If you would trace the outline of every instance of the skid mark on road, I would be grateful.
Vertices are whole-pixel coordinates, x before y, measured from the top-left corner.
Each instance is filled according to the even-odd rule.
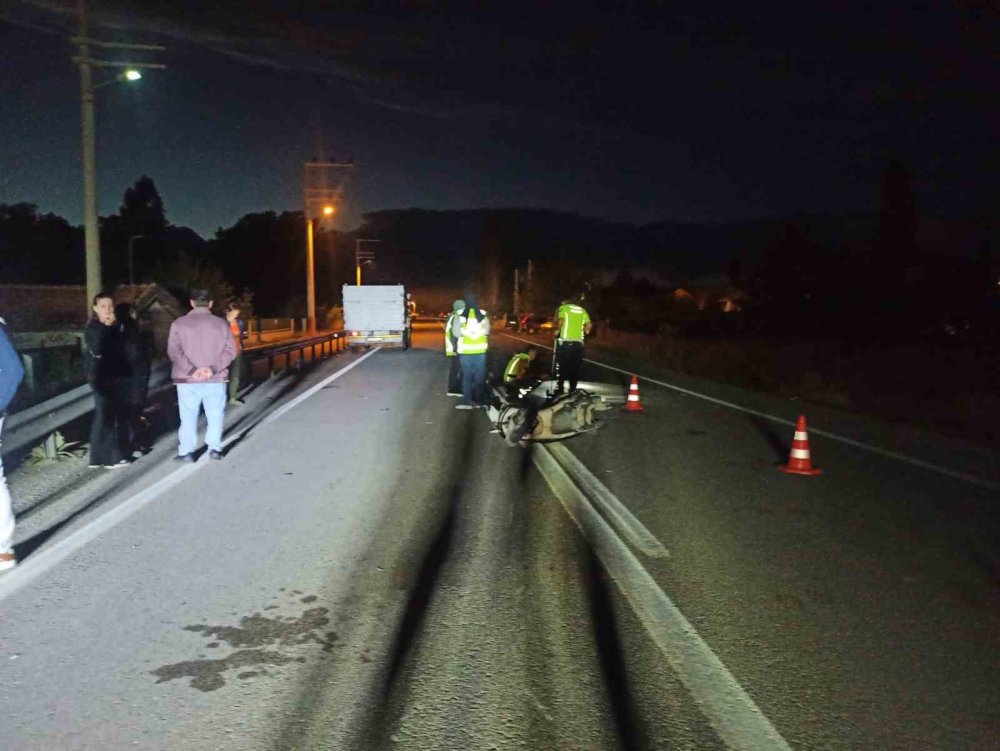
[[[788,744],[686,618],[659,586],[556,459],[546,446],[535,446],[531,453],[533,461],[605,569],[612,577],[656,646],[688,690],[722,741],[733,751],[790,751]]]
[[[996,491],[1000,491],[1000,483],[919,459],[908,455],[882,448],[837,434],[810,426],[809,431],[813,436],[821,436],[887,458],[903,462],[965,482]],[[796,427],[796,421],[783,418],[675,385],[590,359],[585,357],[584,362],[628,376],[635,375],[642,380],[690,396],[761,418],[792,427]],[[549,349],[547,345],[506,334],[502,335],[509,338]]]
[[[205,692],[214,691],[226,685],[224,674],[237,669],[256,667],[261,669],[238,673],[237,678],[244,680],[268,674],[266,667],[278,667],[292,663],[306,663],[309,659],[300,652],[302,647],[319,647],[321,652],[330,653],[336,645],[338,636],[335,631],[323,631],[330,623],[328,608],[318,607],[306,610],[299,617],[265,616],[258,612],[242,618],[237,626],[196,624],[183,627],[185,631],[201,634],[210,641],[204,648],[217,649],[222,641],[237,650],[223,658],[209,659],[202,658],[164,665],[151,672],[159,683],[190,677],[190,687]],[[315,596],[303,597],[301,602],[314,601]]]

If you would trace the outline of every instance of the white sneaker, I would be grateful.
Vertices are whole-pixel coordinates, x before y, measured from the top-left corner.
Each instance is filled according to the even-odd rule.
[[[460,397],[463,395],[459,392],[447,392],[446,396],[453,397]]]
[[[16,556],[12,553],[0,553],[0,571],[5,571],[10,570],[16,567],[17,563]]]
[[[129,460],[125,459],[120,459],[117,463],[109,465],[104,465],[104,468],[110,470],[119,469],[123,469],[129,466],[130,464]]]
[[[455,408],[459,410],[472,410],[477,408],[470,404],[458,404]]]

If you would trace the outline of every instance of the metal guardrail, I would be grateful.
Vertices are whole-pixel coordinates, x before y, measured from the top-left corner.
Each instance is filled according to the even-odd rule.
[[[45,401],[9,415],[4,421],[2,440],[2,451],[6,453],[40,440],[69,423],[91,412],[94,407],[93,397],[89,384],[84,384]],[[269,374],[272,378],[278,372],[287,372],[292,368],[301,369],[305,359],[304,354],[309,349],[312,363],[342,351],[346,348],[346,332],[338,331],[298,340],[257,347],[244,353],[247,363],[267,360],[269,364]],[[154,368],[150,376],[149,395],[171,386],[169,362]],[[283,369],[275,371],[275,363],[283,361]],[[300,355],[293,362],[293,356],[296,352]]]
[[[268,360],[269,374],[273,377],[275,373],[275,361],[284,360],[282,371],[286,372],[292,368],[301,369],[304,359],[304,352],[309,349],[313,363],[317,360],[317,348],[319,357],[323,359],[344,350],[347,345],[347,331],[336,331],[305,339],[296,340],[291,342],[282,342],[255,348],[244,352],[244,357],[247,363],[251,363]],[[293,366],[292,353],[299,353],[299,357],[295,361]]]

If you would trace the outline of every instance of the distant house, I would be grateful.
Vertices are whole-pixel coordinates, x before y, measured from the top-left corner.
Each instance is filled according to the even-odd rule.
[[[725,277],[704,277],[675,287],[671,293],[675,302],[691,304],[699,311],[716,310],[726,313],[738,312],[742,309],[745,293],[731,285]]]
[[[152,334],[157,356],[165,355],[170,326],[173,321],[187,312],[190,307],[177,299],[173,294],[156,284],[146,284],[142,285],[122,285],[114,291],[116,302],[129,302],[134,305],[138,314],[141,329]]]

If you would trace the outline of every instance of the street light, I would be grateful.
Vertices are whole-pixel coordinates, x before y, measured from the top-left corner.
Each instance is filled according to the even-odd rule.
[[[93,297],[101,291],[101,260],[97,205],[94,91],[119,80],[134,81],[140,78],[139,68],[166,68],[162,64],[115,62],[91,58],[91,47],[152,51],[164,51],[163,46],[104,42],[88,37],[87,0],[79,0],[80,34],[70,40],[79,45],[79,56],[72,59],[80,68],[84,205],[87,306],[88,314]],[[125,69],[121,74],[96,85],[92,83],[92,67],[101,67]]]
[[[315,297],[314,252],[314,218],[309,214],[307,205],[306,215],[307,235],[306,273],[307,277],[307,314],[308,330],[311,334],[316,332]],[[322,215],[327,218],[332,217],[335,212],[335,206],[328,204],[322,207]]]
[[[362,251],[360,246],[364,243],[380,243],[379,239],[362,239],[356,239],[356,286],[361,286],[361,266],[374,263],[375,259],[375,255],[374,251]]]
[[[336,213],[335,202],[342,199],[343,185],[333,188],[326,186],[326,177],[331,169],[354,167],[353,161],[344,163],[311,161],[303,163],[304,207],[304,215],[306,227],[306,249],[307,313],[308,329],[311,334],[316,332],[314,263],[314,224],[313,213],[317,208],[323,217],[330,218]]]

